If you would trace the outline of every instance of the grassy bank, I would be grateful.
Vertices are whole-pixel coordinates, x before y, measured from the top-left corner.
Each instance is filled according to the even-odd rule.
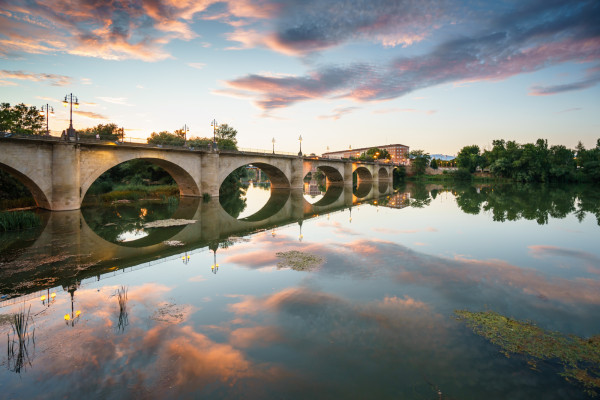
[[[496,177],[489,175],[482,175],[472,174],[458,170],[453,172],[440,174],[428,174],[414,175],[406,178],[407,181],[416,182],[465,182],[488,183],[504,183],[511,182],[511,179]]]
[[[38,227],[41,225],[41,220],[39,216],[34,213],[30,211],[15,211],[13,212],[0,212],[0,232],[14,231],[28,229]]]
[[[87,195],[84,200],[84,205],[88,205],[109,204],[118,200],[127,200],[136,201],[142,199],[153,199],[165,201],[172,197],[179,197],[179,188],[175,185],[156,185],[152,186],[142,185],[118,185],[110,192],[97,195]]]

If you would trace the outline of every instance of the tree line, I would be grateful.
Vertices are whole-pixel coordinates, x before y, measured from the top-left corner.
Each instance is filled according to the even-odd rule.
[[[600,139],[598,139],[594,148],[587,149],[580,141],[575,149],[570,149],[563,145],[548,146],[547,139],[539,139],[534,143],[521,144],[514,141],[507,141],[500,139],[492,141],[492,148],[481,151],[480,147],[476,145],[464,146],[453,161],[431,160],[431,156],[422,150],[413,150],[409,155],[414,172],[418,175],[424,174],[428,166],[435,169],[439,166],[458,166],[455,176],[470,179],[471,175],[477,171],[488,172],[494,177],[507,179],[519,182],[596,182],[600,181]]]
[[[598,139],[595,147],[587,150],[580,141],[575,149],[570,149],[563,145],[548,146],[547,139],[539,139],[534,143],[520,144],[514,141],[494,140],[491,149],[481,152],[477,145],[466,146],[461,149],[456,158],[456,162],[459,168],[465,169],[472,173],[479,169],[488,170],[494,176],[505,178],[520,182],[564,182],[587,181],[600,181],[600,139]]]
[[[12,133],[22,135],[42,135],[46,133],[44,121],[44,117],[41,113],[42,110],[38,109],[34,106],[28,106],[22,103],[12,106],[8,103],[0,103],[0,132]]]
[[[176,130],[172,133],[168,131],[153,132],[147,140],[147,144],[177,146],[184,146],[196,148],[210,148],[213,143],[213,138],[203,137],[192,137],[188,139],[186,131],[179,129],[181,130]],[[224,150],[237,150],[237,130],[227,124],[221,124],[216,128],[214,138],[218,148]]]

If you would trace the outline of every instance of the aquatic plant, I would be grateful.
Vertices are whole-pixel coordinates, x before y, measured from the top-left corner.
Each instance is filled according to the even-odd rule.
[[[115,293],[114,295],[117,299],[119,307],[119,313],[117,325],[117,330],[122,333],[128,325],[127,298],[127,287],[121,286]]]
[[[277,252],[276,256],[282,260],[277,263],[278,269],[289,267],[294,270],[299,271],[308,271],[312,270],[321,265],[325,261],[322,257],[315,255],[294,250],[290,251],[284,252]]]
[[[557,361],[562,364],[563,370],[560,374],[568,381],[575,381],[582,385],[586,393],[592,396],[596,396],[600,387],[600,335],[596,335],[590,338],[583,338],[572,335],[564,335],[558,332],[548,331],[537,326],[532,322],[515,320],[504,316],[493,311],[475,312],[464,310],[456,310],[455,314],[457,319],[463,322],[477,334],[487,339],[492,343],[500,347],[503,354],[509,358],[513,353],[525,356],[530,367],[536,371],[540,361]]]
[[[16,314],[12,315],[9,320],[12,330],[12,338],[10,333],[7,334],[7,349],[8,369],[14,372],[19,373],[24,370],[27,365],[31,366],[32,360],[29,354],[28,347],[31,341],[35,347],[35,328],[30,328],[33,323],[33,319],[30,314],[31,305],[25,312],[25,306]]]
[[[211,199],[211,197],[209,193],[203,193],[202,198],[203,198],[203,202],[206,203],[210,201]]]
[[[10,231],[28,229],[40,226],[41,225],[41,221],[40,217],[36,214],[30,211],[16,211],[12,212],[0,212],[0,232],[5,231]]]

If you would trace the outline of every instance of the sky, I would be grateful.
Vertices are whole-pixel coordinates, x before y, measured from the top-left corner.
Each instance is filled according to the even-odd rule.
[[[69,127],[68,110],[61,105],[65,95],[73,93],[81,103],[72,120],[76,130],[112,122],[125,129],[126,139],[143,140],[153,132],[172,131],[188,126],[190,137],[212,137],[212,120],[237,128],[239,148],[272,149],[274,138],[276,151],[298,152],[300,134],[304,154],[398,143],[433,153],[455,155],[463,146],[475,144],[488,149],[495,138],[527,143],[540,138],[572,148],[580,141],[589,149],[600,135],[600,5],[598,1],[513,0],[509,1],[409,0],[201,0],[38,0],[0,1],[0,102],[54,107],[48,123],[54,135]]]

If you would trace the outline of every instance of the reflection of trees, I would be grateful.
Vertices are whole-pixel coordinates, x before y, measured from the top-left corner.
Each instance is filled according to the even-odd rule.
[[[89,227],[97,234],[104,239],[114,243],[118,242],[118,237],[125,232],[130,232],[142,229],[144,224],[150,222],[170,218],[176,210],[178,202],[168,201],[160,202],[155,201],[114,204],[108,207],[104,206],[86,207],[82,208],[81,211]],[[149,232],[152,228],[144,230]]]
[[[587,211],[596,215],[600,224],[600,191],[590,186],[572,185],[557,186],[526,184],[502,185],[477,189],[471,186],[455,189],[457,204],[462,211],[472,214],[478,214],[481,210],[490,211],[494,221],[515,221],[521,219],[534,220],[539,224],[546,224],[550,218],[564,218],[571,213],[575,212],[576,216],[581,220]]]
[[[409,189],[411,199],[410,200],[410,207],[421,208],[430,205],[431,201],[430,193],[429,192],[424,184],[420,184],[416,184],[411,186]]]
[[[241,183],[241,180],[248,177],[248,172],[245,166],[243,166],[233,171],[223,182],[219,190],[219,201],[223,209],[236,219],[242,211],[247,207],[246,199],[242,197],[246,192],[248,185]]]

